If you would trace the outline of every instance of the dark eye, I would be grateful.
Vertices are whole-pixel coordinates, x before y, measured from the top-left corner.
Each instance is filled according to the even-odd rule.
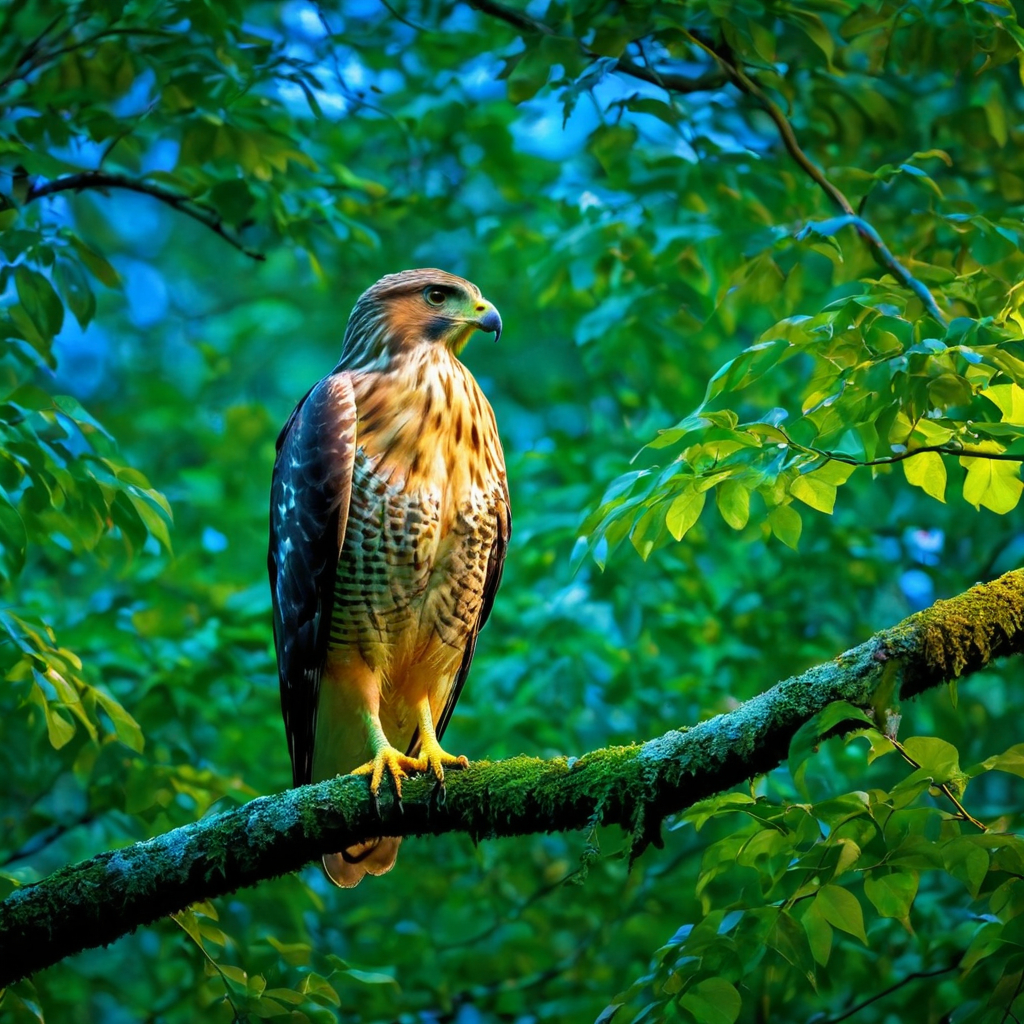
[[[424,293],[426,301],[433,306],[439,306],[443,305],[447,298],[447,294],[443,289],[436,287],[430,287]]]

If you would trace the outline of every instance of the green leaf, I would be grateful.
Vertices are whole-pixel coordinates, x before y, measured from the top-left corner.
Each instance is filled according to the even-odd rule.
[[[363,984],[372,985],[393,985],[397,986],[397,982],[395,978],[389,975],[379,972],[373,972],[349,967],[343,972],[349,977]]]
[[[904,741],[903,746],[907,752],[936,783],[944,783],[959,772],[959,757],[957,749],[951,744],[937,737],[922,737],[914,736]]]
[[[40,336],[48,342],[59,333],[63,324],[64,307],[57,293],[45,276],[22,265],[15,268],[15,281],[19,300],[24,311]]]
[[[103,284],[112,289],[120,289],[122,285],[120,276],[111,264],[103,257],[96,253],[77,238],[73,237],[72,242],[83,264],[93,276]]]
[[[83,330],[88,326],[96,312],[96,301],[82,266],[78,261],[62,259],[56,262],[54,276],[60,296],[71,311]]]
[[[790,742],[787,760],[788,767],[798,789],[806,795],[806,790],[803,780],[805,772],[805,763],[817,749],[822,737],[826,735],[844,722],[860,722],[870,726],[874,723],[865,711],[845,701],[835,701],[802,725],[797,731]]]
[[[66,718],[54,707],[50,704],[39,685],[34,683],[31,690],[31,699],[43,712],[46,724],[49,740],[54,749],[58,750],[65,746],[73,737],[76,731],[75,723]]]
[[[863,913],[860,903],[852,893],[838,885],[828,884],[819,889],[815,897],[815,902],[823,917],[833,926],[854,936],[867,945],[867,939],[864,928]]]
[[[1003,421],[1019,424],[1024,424],[1024,389],[1016,383],[992,385],[979,393],[997,406],[1001,412]]]
[[[790,9],[788,15],[807,35],[818,47],[825,56],[827,65],[831,68],[835,44],[830,32],[822,20],[818,15],[807,12]]]
[[[700,1024],[733,1024],[739,1016],[742,1006],[742,999],[734,986],[723,978],[710,978],[699,982],[679,998],[679,1003],[691,1013]]]
[[[802,520],[800,514],[790,505],[781,505],[771,510],[768,515],[768,521],[775,536],[783,543],[792,549],[797,550],[802,528]]]
[[[138,753],[142,753],[144,746],[144,740],[141,728],[138,723],[124,708],[118,701],[98,688],[93,688],[92,691],[97,701],[110,718],[114,726],[117,737],[123,744]]]
[[[908,483],[921,488],[929,495],[941,502],[945,502],[945,491],[947,480],[947,473],[943,457],[938,452],[924,452],[906,459],[901,462]]]
[[[1020,478],[1020,463],[998,461],[981,457],[961,457],[959,461],[968,471],[963,486],[963,498],[977,508],[983,506],[999,514],[1005,514],[1013,510],[1019,502],[1024,486]]]
[[[979,766],[987,770],[999,770],[1024,778],[1024,744],[1016,744],[1002,754],[989,757]],[[970,774],[976,774],[973,770]]]
[[[337,1007],[341,1005],[341,1000],[336,991],[325,978],[314,972],[309,972],[304,978],[298,990],[317,1002]]]
[[[829,960],[833,942],[833,930],[822,914],[815,899],[810,904],[803,916],[802,923],[805,929],[813,958],[821,966],[826,966]]]
[[[816,510],[831,515],[833,511],[836,495],[836,486],[819,479],[814,471],[798,476],[790,484],[790,492],[793,496]]]
[[[864,883],[865,894],[881,917],[907,920],[910,908],[918,891],[918,873],[910,871],[899,871],[886,874],[882,874],[876,871],[867,876]]]
[[[698,520],[704,507],[707,495],[705,491],[698,491],[691,484],[672,501],[667,514],[666,523],[670,533],[678,542]]]
[[[746,486],[740,480],[730,479],[721,485],[717,490],[716,496],[718,509],[724,520],[730,527],[736,530],[744,529],[749,519],[750,509],[750,495]]]
[[[972,897],[976,898],[979,894],[990,867],[990,856],[987,850],[983,848],[977,840],[983,837],[971,836],[961,836],[950,841],[942,849],[943,860],[948,872],[966,886]]]

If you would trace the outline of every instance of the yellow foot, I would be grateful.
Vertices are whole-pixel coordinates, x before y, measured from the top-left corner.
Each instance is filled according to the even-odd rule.
[[[385,770],[389,772],[393,780],[397,797],[402,799],[401,780],[408,777],[407,772],[423,770],[420,760],[411,758],[391,746],[387,745],[378,750],[372,760],[353,770],[352,774],[362,775],[371,774],[370,785],[371,793],[377,798]]]
[[[467,757],[452,755],[443,750],[437,740],[432,737],[425,737],[421,745],[420,757],[414,762],[415,770],[423,772],[432,771],[441,787],[444,783],[444,767],[461,768],[468,767],[469,763]]]

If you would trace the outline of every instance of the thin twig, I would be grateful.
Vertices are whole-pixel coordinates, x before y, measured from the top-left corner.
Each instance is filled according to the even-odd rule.
[[[944,967],[929,971],[913,972],[888,988],[870,997],[846,1011],[837,1017],[830,1018],[820,1024],[837,1024],[848,1019],[878,1000],[896,991],[915,980],[938,976],[947,973],[957,968],[962,958],[962,953],[954,962]]]
[[[51,20],[43,30],[26,45],[12,67],[12,74],[25,63],[31,60],[41,45],[43,41],[64,17],[66,12],[62,11]],[[12,79],[8,76],[0,84],[6,84]]]
[[[201,942],[195,939],[182,922],[180,913],[170,915],[171,919],[178,925],[200,950],[206,959],[219,975],[225,989],[225,998],[233,1010],[234,1016],[232,1024],[236,1021],[243,1021],[248,1019],[241,1015],[237,1006],[232,997],[230,983],[227,977],[216,960],[210,955]]]
[[[426,27],[415,23],[409,20],[402,15],[386,0],[379,0],[397,21],[419,32],[426,33],[432,32],[432,30]]]
[[[62,56],[108,38],[120,36],[149,36],[175,38],[175,33],[166,30],[124,27],[107,29],[65,46],[36,55],[27,62],[27,66],[20,70],[22,64],[26,63],[24,56],[10,73],[0,81],[0,89],[14,81],[25,78],[48,63]]]
[[[728,77],[724,74],[711,72],[695,77],[656,71],[637,64],[625,57],[619,57],[613,69],[677,93],[689,93],[712,90],[726,84]],[[543,35],[556,38],[566,38],[546,24],[496,0],[468,0],[471,6],[485,14],[506,22],[523,33],[533,35]],[[602,57],[577,40],[580,52],[591,61]]]
[[[989,831],[988,827],[969,813],[946,783],[935,783],[936,787],[940,789],[949,799],[957,809],[961,818],[973,824],[983,832]],[[916,769],[922,769],[922,765],[915,760],[898,740],[891,736],[886,736],[889,741],[906,762]]]
[[[128,190],[153,197],[204,225],[245,255],[257,261],[265,260],[265,255],[249,248],[224,227],[222,218],[218,211],[191,198],[172,191],[156,184],[122,175],[97,171],[86,171],[32,186],[26,195],[25,204],[44,197],[65,191],[102,190],[113,188]]]
[[[791,124],[781,109],[738,63],[733,64],[709,45],[687,31],[685,34],[692,44],[708,54],[722,69],[738,89],[754,98],[775,124],[783,144],[793,159],[801,168],[825,193],[867,244],[878,264],[892,273],[898,281],[914,293],[922,302],[932,317],[944,327],[948,322],[929,290],[906,269],[885,245],[877,231],[860,216],[843,192],[834,185],[802,149]]]
[[[730,81],[742,92],[753,97],[774,122],[784,146],[798,166],[823,190],[834,205],[849,218],[849,223],[867,244],[875,260],[918,298],[936,321],[946,327],[947,321],[927,287],[910,273],[886,246],[876,230],[861,217],[845,195],[804,152],[787,117],[779,107],[745,71],[691,33],[685,32],[686,36],[693,45],[708,55],[721,70],[722,75],[707,74],[692,78],[639,65],[624,57],[617,60],[613,69],[673,92],[689,93],[717,88],[725,81]],[[560,37],[550,26],[496,0],[468,0],[472,7],[506,22],[524,33]],[[591,60],[600,57],[579,41],[580,51]]]
[[[894,464],[921,454],[932,452],[942,455],[952,455],[963,458],[973,458],[1020,463],[1024,463],[1024,456],[1005,452],[991,452],[948,444],[923,446],[889,456],[868,460],[860,460],[853,457],[796,442],[781,428],[776,428],[784,437],[788,446],[808,454],[812,454],[823,459],[857,467],[867,467]]]
[[[69,822],[56,823],[42,830],[29,838],[18,848],[5,855],[0,861],[0,868],[5,868],[16,862],[34,855],[56,842],[69,831],[91,822],[95,819],[95,814],[89,813]]]
[[[1016,1017],[1012,1012],[1012,1008],[1013,1004],[1019,996],[1024,985],[1024,972],[1023,970],[1019,979],[1014,993],[1006,1007],[1003,1017],[1001,1019],[1001,1024],[1005,1024],[1008,1017],[1012,1017],[1016,1021]]]

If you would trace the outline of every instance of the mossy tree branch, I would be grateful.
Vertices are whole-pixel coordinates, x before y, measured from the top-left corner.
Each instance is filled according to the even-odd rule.
[[[404,810],[385,797],[378,810],[362,777],[346,776],[267,797],[120,850],[106,852],[17,890],[0,904],[0,988],[86,948],[96,947],[201,899],[212,898],[300,868],[322,854],[379,834],[405,836],[464,832],[477,839],[618,824],[634,836],[634,856],[658,839],[663,818],[779,765],[787,755],[789,743],[798,728],[834,701],[843,700],[885,715],[895,667],[899,696],[905,698],[982,668],[995,657],[1024,652],[1024,570],[1017,570],[907,619],[839,657],[777,684],[732,712],[642,744],[598,750],[579,758],[540,759],[521,756],[498,762],[476,762],[464,771],[450,773],[445,802],[438,800],[426,778],[406,783]]]

